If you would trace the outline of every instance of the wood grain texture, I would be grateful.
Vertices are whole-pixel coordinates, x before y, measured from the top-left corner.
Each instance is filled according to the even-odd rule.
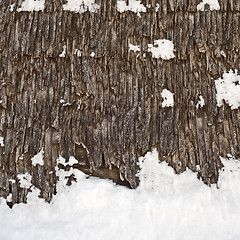
[[[80,14],[62,10],[62,1],[46,0],[44,12],[9,12],[9,5],[13,3],[21,5],[21,1],[2,0],[0,4],[0,100],[0,134],[4,139],[4,147],[0,147],[0,196],[7,197],[8,193],[13,193],[13,203],[25,202],[28,191],[19,187],[18,174],[28,172],[33,176],[32,183],[41,190],[41,196],[49,201],[56,190],[57,178],[55,172],[56,160],[60,154],[68,161],[70,156],[75,156],[81,166],[87,166],[92,173],[101,167],[112,169],[134,188],[138,186],[137,167],[138,158],[156,146],[160,161],[167,161],[179,174],[187,168],[198,172],[199,177],[208,185],[218,180],[218,170],[223,166],[218,157],[230,153],[236,156],[240,156],[240,110],[230,110],[228,105],[218,108],[216,102],[216,92],[214,80],[222,76],[223,72],[236,69],[240,71],[240,0],[219,1],[221,7],[219,11],[197,12],[196,7],[200,0],[165,0],[142,1],[143,4],[161,5],[157,13],[152,7],[139,17],[133,12],[118,13],[116,9],[116,0],[96,0],[100,7],[97,12]],[[147,51],[147,45],[158,39],[171,39],[175,46],[175,58],[171,60],[154,59]],[[165,88],[174,93],[174,108],[161,108],[161,91]],[[45,166],[33,166],[30,159],[44,147]],[[128,48],[129,43],[140,46],[141,50],[139,56]],[[201,94],[205,98],[204,108],[195,108]],[[59,57],[63,50],[66,45],[66,58]],[[81,58],[75,54],[76,48],[82,53]],[[223,50],[226,56],[220,55]],[[17,180],[14,184],[10,179]],[[90,56],[93,51],[95,56]],[[84,151],[83,146],[88,150]]]

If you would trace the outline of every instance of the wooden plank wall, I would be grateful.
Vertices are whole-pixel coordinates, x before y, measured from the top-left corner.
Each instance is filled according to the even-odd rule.
[[[230,70],[240,70],[240,0],[219,0],[221,10],[198,12],[197,5],[201,0],[164,0],[142,1],[143,4],[159,5],[159,11],[150,8],[139,16],[132,12],[119,13],[116,9],[116,0],[96,0],[101,8],[95,13],[85,13],[81,14],[62,10],[63,1],[46,0],[45,12],[9,12],[9,5],[13,3],[21,5],[21,1],[13,0],[2,0],[0,4],[0,101],[0,134],[4,139],[4,146],[0,148],[0,196],[7,197],[9,193],[13,193],[13,203],[26,201],[27,190],[20,188],[16,175],[27,172],[33,176],[32,183],[41,190],[42,197],[49,201],[56,190],[55,186],[57,179],[55,173],[56,159],[60,154],[68,160],[69,156],[75,156],[79,161],[79,165],[89,164],[90,170],[94,171],[104,165],[107,169],[116,166],[122,176],[134,189],[139,184],[136,174],[138,170],[137,159],[155,146],[159,152],[159,159],[167,161],[175,169],[176,173],[181,173],[187,168],[197,171],[199,176],[205,183],[209,184],[217,181],[219,168],[223,166],[218,158],[229,153],[240,156],[240,110],[231,110],[227,104],[220,108],[216,105],[216,91],[214,81]],[[147,45],[158,39],[173,40],[176,58],[169,60],[155,59],[147,50]],[[162,108],[161,92],[165,88],[174,93],[174,108]],[[44,147],[45,166],[33,166],[30,159]],[[139,54],[129,51],[129,43],[140,46],[141,50]],[[204,108],[195,108],[201,94],[205,98]],[[87,157],[81,156],[82,146],[87,148]],[[66,45],[66,58],[59,57],[63,50]],[[76,56],[76,48],[81,52],[81,57]],[[95,56],[90,56],[93,51]]]

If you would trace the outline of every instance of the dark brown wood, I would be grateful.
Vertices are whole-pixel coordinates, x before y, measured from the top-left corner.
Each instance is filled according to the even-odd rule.
[[[138,187],[137,166],[138,158],[156,146],[160,161],[167,161],[179,174],[187,168],[197,172],[200,178],[207,184],[215,183],[218,178],[218,172],[222,165],[219,156],[226,157],[227,153],[240,156],[240,110],[231,110],[228,105],[218,108],[216,102],[216,92],[214,80],[222,76],[223,72],[236,69],[240,70],[240,0],[218,1],[221,7],[219,11],[198,12],[196,7],[200,0],[176,0],[142,1],[143,4],[160,4],[159,13],[150,8],[139,17],[133,12],[119,13],[116,9],[116,0],[95,0],[101,7],[96,13],[87,12],[82,14],[62,10],[62,1],[46,0],[45,12],[12,12],[8,10],[10,4],[15,3],[20,5],[22,1],[12,0],[1,0],[0,5],[0,101],[0,134],[4,139],[4,146],[0,148],[0,196],[7,197],[10,193],[14,194],[12,203],[25,202],[28,191],[20,187],[17,175],[28,172],[33,176],[32,183],[41,190],[41,196],[49,201],[56,190],[57,177],[55,173],[56,160],[61,154],[67,161],[72,155],[80,162],[75,167],[99,176],[108,176],[119,182],[120,176],[134,188]],[[170,60],[155,59],[147,51],[147,45],[158,39],[171,39],[175,46],[175,58]],[[174,108],[161,108],[161,92],[165,87],[174,94]],[[30,159],[44,148],[44,166],[33,166]],[[129,50],[128,43],[141,46],[140,56]],[[204,108],[195,108],[200,94],[205,98]],[[63,50],[66,45],[66,58],[58,57]],[[81,58],[74,54],[76,49],[82,52]],[[95,57],[89,56],[94,51]],[[223,50],[226,56],[220,55]]]

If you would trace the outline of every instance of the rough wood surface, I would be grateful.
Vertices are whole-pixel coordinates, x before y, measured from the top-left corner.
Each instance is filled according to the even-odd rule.
[[[9,193],[13,194],[13,203],[26,201],[27,190],[20,187],[16,175],[27,172],[32,175],[32,183],[41,190],[42,197],[49,201],[54,193],[57,180],[55,173],[56,160],[60,154],[68,161],[69,156],[74,156],[79,162],[79,168],[88,166],[89,171],[93,172],[101,167],[108,169],[113,166],[115,176],[119,174],[134,188],[138,186],[138,180],[136,176],[138,158],[156,146],[159,153],[159,160],[168,162],[178,174],[189,168],[197,172],[203,181],[209,184],[217,181],[219,169],[222,165],[218,157],[230,153],[236,156],[240,156],[240,110],[230,110],[228,105],[217,107],[214,80],[222,76],[223,72],[232,69],[240,70],[240,0],[219,1],[221,7],[219,11],[196,12],[196,7],[200,0],[164,0],[142,1],[143,4],[160,4],[159,12],[149,9],[139,17],[134,13],[130,12],[119,13],[116,9],[116,0],[96,0],[101,8],[95,13],[87,13],[80,14],[62,10],[62,1],[47,0],[44,12],[9,12],[9,5],[13,3],[20,5],[21,1],[1,0],[0,5],[0,101],[0,134],[4,139],[4,146],[0,146],[0,196],[7,197]],[[171,60],[154,59],[147,51],[147,45],[157,39],[171,39],[175,46],[175,58]],[[174,108],[161,108],[161,92],[165,87],[174,94]],[[44,149],[45,166],[33,166],[30,159],[42,149]],[[142,46],[139,57],[133,51],[129,51],[129,43]],[[205,98],[204,108],[195,108],[201,94]],[[63,50],[66,45],[66,58],[59,57]],[[74,53],[77,48],[82,52],[81,58]],[[223,50],[226,56],[220,55]],[[93,51],[95,56],[90,56]]]

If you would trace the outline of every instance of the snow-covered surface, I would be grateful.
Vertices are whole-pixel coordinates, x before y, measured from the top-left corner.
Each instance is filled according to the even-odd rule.
[[[151,52],[153,57],[156,58],[161,58],[165,60],[167,60],[171,59],[175,57],[174,52],[174,45],[172,41],[165,39],[154,40],[154,45],[152,44],[148,44],[148,52]]]
[[[199,95],[199,100],[196,106],[196,108],[201,108],[205,105],[205,101],[202,95]]]
[[[67,0],[67,3],[63,5],[63,10],[73,11],[76,12],[83,13],[87,11],[94,12],[96,12],[99,8],[100,6],[94,2],[96,1],[94,0]]]
[[[24,2],[23,0],[21,7],[16,9],[18,12],[25,11],[43,11],[44,9],[45,0],[25,0]],[[10,5],[10,11],[13,11],[15,5],[11,4],[13,5]]]
[[[140,12],[146,12],[146,7],[140,2],[142,1],[132,0],[127,1],[130,3],[126,4],[128,3],[124,0],[119,0],[121,1],[117,1],[117,10],[122,13],[123,12],[127,11],[131,11],[137,13],[140,17]]]
[[[44,164],[44,152],[43,147],[40,152],[35,155],[31,158],[32,164],[34,166],[36,166],[38,164],[41,166],[45,165]]]
[[[203,0],[202,2],[197,5],[197,10],[200,11],[204,11],[205,9],[205,4],[208,4],[210,8],[210,10],[220,10],[220,6],[218,0]]]
[[[230,106],[232,110],[234,109],[238,109],[240,106],[240,75],[237,74],[237,71],[233,72],[232,69],[229,73],[225,72],[223,75],[223,77],[216,80],[215,81],[215,85],[217,93],[216,92],[217,106],[220,107],[223,105],[223,101],[224,101]]]
[[[99,239],[110,240],[114,239],[119,240],[144,240],[148,239],[155,240],[224,240],[228,239],[235,240],[240,240],[240,229],[239,225],[240,219],[240,161],[233,158],[231,160],[221,159],[225,166],[224,171],[220,171],[219,190],[215,185],[208,187],[198,180],[196,174],[189,170],[179,175],[174,174],[173,169],[164,162],[159,163],[156,149],[139,160],[141,169],[139,176],[141,181],[138,189],[131,190],[121,186],[117,186],[110,181],[91,177],[87,179],[85,173],[75,170],[77,182],[68,187],[63,188],[58,185],[57,189],[58,193],[50,204],[38,198],[39,190],[32,186],[27,198],[28,204],[19,204],[10,209],[6,206],[6,200],[0,198],[0,219],[1,225],[0,240],[29,240],[36,239],[41,240],[52,239],[63,240],[67,239],[76,240],[94,240]]]
[[[32,181],[32,176],[28,173],[24,173],[26,174],[18,174],[17,177],[19,179],[20,187],[23,188],[28,189],[32,186],[31,179]]]
[[[129,44],[129,51],[139,52],[140,50],[140,45],[134,45],[130,43]]]
[[[3,147],[4,147],[4,139],[1,135],[0,137],[0,146]]]
[[[162,105],[163,109],[165,107],[173,107],[174,105],[174,94],[169,91],[170,90],[164,89],[163,90],[161,94],[163,100]]]

